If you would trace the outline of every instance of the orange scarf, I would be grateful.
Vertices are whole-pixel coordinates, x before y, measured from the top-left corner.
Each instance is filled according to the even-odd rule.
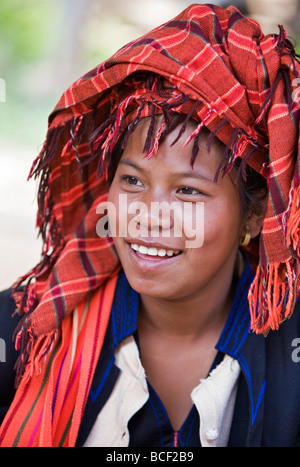
[[[70,447],[75,445],[76,440],[86,402],[105,335],[109,319],[116,283],[117,276],[115,275],[93,294],[86,299],[63,321],[61,330],[57,331],[45,358],[43,354],[44,347],[39,351],[40,340],[36,341],[35,348],[36,358],[27,365],[25,373],[19,386],[13,403],[5,418],[0,431],[0,447]]]

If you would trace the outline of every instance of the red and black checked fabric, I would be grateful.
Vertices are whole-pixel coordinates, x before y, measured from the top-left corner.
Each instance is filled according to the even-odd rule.
[[[264,36],[257,23],[246,18],[234,7],[224,9],[210,5],[191,5],[176,18],[121,49],[113,57],[78,80],[65,92],[50,117],[48,134],[40,155],[34,163],[31,175],[40,175],[39,204],[37,223],[44,241],[42,262],[16,283],[15,296],[23,318],[15,342],[21,349],[21,356],[18,363],[20,382],[16,396],[0,429],[0,446],[74,446],[109,318],[119,264],[110,238],[99,238],[96,232],[97,215],[96,206],[106,198],[107,188],[105,175],[99,180],[96,176],[100,156],[104,164],[118,140],[124,124],[131,124],[142,115],[141,106],[145,99],[145,85],[135,83],[136,72],[163,77],[165,85],[170,85],[168,97],[146,92],[149,99],[161,100],[161,105],[172,103],[178,113],[194,112],[193,117],[199,120],[198,132],[204,124],[224,142],[227,148],[224,169],[229,171],[238,156],[267,178],[269,187],[268,207],[260,237],[260,259],[249,295],[252,329],[259,333],[275,328],[293,312],[295,302],[299,294],[299,213],[300,185],[298,148],[299,142],[299,105],[292,97],[299,68],[293,48],[282,27],[277,35]],[[142,102],[130,114],[131,104],[134,100]],[[25,283],[25,289],[18,290],[19,283]],[[190,96],[188,102],[181,96]]]
[[[246,18],[233,6],[226,9],[210,5],[191,5],[176,18],[122,48],[111,58],[75,82],[63,95],[49,119],[49,130],[43,150],[33,166],[32,173],[41,174],[38,221],[45,241],[43,262],[26,277],[28,282],[26,304],[23,296],[23,310],[31,312],[26,321],[33,335],[42,335],[59,327],[63,318],[91,291],[97,289],[105,279],[118,270],[118,263],[111,241],[97,237],[95,227],[98,218],[95,213],[95,207],[105,196],[107,189],[104,178],[99,181],[96,177],[97,158],[91,158],[91,146],[87,140],[92,119],[99,125],[109,118],[113,102],[124,106],[125,96],[121,104],[122,84],[131,74],[147,72],[161,76],[182,94],[190,97],[191,102],[199,102],[196,111],[197,118],[219,137],[230,148],[226,171],[231,169],[235,158],[241,158],[268,179],[269,189],[268,207],[260,239],[260,258],[255,279],[249,294],[252,328],[258,333],[277,328],[280,322],[292,313],[299,291],[299,160],[298,153],[299,131],[299,104],[291,99],[295,79],[298,75],[299,66],[293,48],[282,27],[277,34],[264,36],[257,22]],[[118,115],[100,134],[100,142],[108,154],[118,140]],[[132,86],[131,91],[125,93],[126,99],[138,92],[136,87]]]

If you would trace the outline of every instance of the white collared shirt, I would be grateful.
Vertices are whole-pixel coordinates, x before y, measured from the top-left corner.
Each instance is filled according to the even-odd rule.
[[[127,447],[129,443],[129,437],[128,424],[133,415],[141,409],[148,399],[149,395],[145,372],[141,362],[138,347],[132,335],[123,341],[115,351],[115,364],[121,370],[110,397],[98,415],[94,425],[84,445],[86,447]],[[202,447],[226,447],[229,437],[240,371],[239,362],[226,354],[223,360],[205,379],[201,379],[199,385],[191,392],[191,397],[198,411],[200,419],[200,427],[199,436]]]

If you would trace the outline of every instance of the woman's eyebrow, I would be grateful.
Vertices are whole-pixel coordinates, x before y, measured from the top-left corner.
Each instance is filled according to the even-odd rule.
[[[187,172],[172,172],[170,173],[170,177],[175,178],[196,178],[204,181],[205,182],[211,183],[215,183],[214,180],[213,180],[199,172],[198,173],[195,169]],[[119,164],[127,165],[130,167],[132,167],[140,172],[145,172],[146,169],[143,168],[133,162],[129,159],[124,158],[120,160]]]
[[[214,183],[214,180],[213,180],[201,173],[193,170],[194,171],[182,172],[174,172],[169,175],[171,175],[175,178],[176,177],[181,178],[179,177],[186,178],[193,178],[200,179],[206,182],[213,183]]]
[[[215,183],[214,180],[213,180],[199,172],[192,170],[193,171],[179,172],[172,172],[170,173],[170,177],[175,178],[193,178],[202,180],[209,183]],[[141,172],[145,172],[146,170],[130,160],[125,158],[120,160],[119,164],[127,165]]]
[[[128,165],[128,166],[132,167],[141,172],[145,172],[145,169],[144,169],[138,165],[131,161],[125,158],[126,159],[121,159],[119,163],[120,164]]]

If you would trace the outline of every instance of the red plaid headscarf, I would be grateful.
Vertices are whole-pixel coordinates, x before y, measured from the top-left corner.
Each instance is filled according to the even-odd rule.
[[[159,133],[152,144],[149,140],[145,148],[149,156],[153,155],[162,136],[170,127],[170,114],[183,115],[198,120],[199,124],[192,136],[195,156],[197,152],[197,138],[204,125],[227,146],[220,168],[224,174],[229,172],[238,157],[267,179],[269,191],[268,206],[260,237],[259,262],[249,296],[252,329],[259,333],[278,328],[279,324],[292,314],[299,292],[300,171],[298,150],[299,140],[299,105],[296,91],[299,68],[294,49],[281,26],[278,34],[264,36],[257,22],[246,18],[234,7],[224,9],[211,5],[191,5],[177,17],[121,49],[113,57],[78,80],[64,93],[50,117],[47,138],[41,153],[33,165],[31,175],[40,175],[38,224],[44,240],[43,261],[17,283],[26,283],[25,289],[16,292],[20,313],[24,315],[16,339],[22,350],[19,362],[20,377],[27,366],[16,400],[0,432],[0,440],[4,445],[13,439],[15,445],[29,443],[52,444],[73,445],[91,380],[94,363],[102,345],[93,352],[93,363],[84,382],[77,376],[85,391],[80,404],[74,396],[68,409],[61,401],[60,410],[68,410],[63,419],[69,421],[69,428],[60,425],[63,416],[56,415],[57,405],[52,410],[54,425],[48,426],[40,394],[48,387],[45,397],[50,405],[60,378],[65,360],[79,368],[82,363],[79,355],[57,357],[50,383],[43,372],[44,380],[30,390],[39,395],[31,412],[25,417],[21,435],[14,427],[15,414],[20,412],[34,370],[46,356],[52,358],[62,326],[66,353],[68,339],[74,338],[72,311],[78,308],[82,321],[86,315],[85,303],[91,294],[98,298],[96,305],[101,307],[105,301],[108,315],[113,293],[113,286],[106,302],[99,294],[116,275],[120,267],[111,239],[98,237],[96,231],[96,206],[106,197],[107,187],[105,174],[111,153],[118,143],[125,128],[133,129],[141,117],[159,113],[165,116]],[[30,438],[24,436],[26,423],[30,424]],[[99,169],[103,176],[98,178]]]

